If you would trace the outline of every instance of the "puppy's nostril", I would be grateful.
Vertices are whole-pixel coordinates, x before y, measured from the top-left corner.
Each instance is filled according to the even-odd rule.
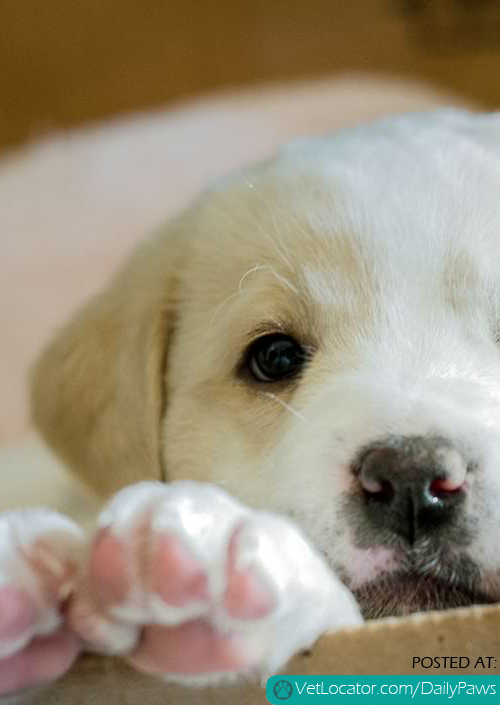
[[[449,478],[441,477],[443,478],[437,478],[430,483],[429,490],[430,494],[434,497],[441,499],[446,499],[448,496],[457,494],[463,492],[466,488],[466,482],[458,483]]]
[[[443,470],[443,474],[439,474],[429,483],[429,492],[432,497],[443,499],[449,498],[453,495],[462,493],[466,488],[466,481],[468,469],[467,464],[463,456],[454,449],[445,449],[438,452],[437,456],[439,463]]]
[[[361,481],[365,496],[368,499],[375,500],[379,502],[390,502],[393,498],[395,493],[393,485],[388,480],[377,482],[366,482]]]
[[[393,482],[386,476],[385,469],[385,452],[377,449],[366,454],[361,460],[358,466],[358,479],[361,486],[367,499],[373,499],[383,502],[389,501],[394,497],[395,491]]]
[[[371,477],[367,473],[364,468],[363,468],[359,476],[360,483],[365,491],[371,494],[377,494],[383,490],[384,481],[377,478]],[[384,484],[390,484],[389,482]]]

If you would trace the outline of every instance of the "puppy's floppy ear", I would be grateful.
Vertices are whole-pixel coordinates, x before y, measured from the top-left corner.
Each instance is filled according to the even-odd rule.
[[[97,296],[66,325],[42,354],[34,368],[32,380],[32,404],[35,423],[61,458],[101,495],[108,495],[123,486],[144,479],[163,479],[160,442],[160,427],[165,404],[164,369],[170,333],[174,322],[176,292],[182,256],[179,235],[172,230],[167,233],[160,233],[136,251],[104,292]]]

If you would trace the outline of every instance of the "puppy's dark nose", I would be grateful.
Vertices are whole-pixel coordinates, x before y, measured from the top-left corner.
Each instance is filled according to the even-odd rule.
[[[377,443],[365,449],[355,465],[354,470],[364,492],[366,513],[373,527],[395,533],[411,544],[421,537],[453,521],[465,499],[466,487],[467,463],[459,452],[446,442],[435,438],[427,439],[423,437],[391,438],[383,443]]]

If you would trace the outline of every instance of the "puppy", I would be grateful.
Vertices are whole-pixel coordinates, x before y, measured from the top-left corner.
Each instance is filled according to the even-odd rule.
[[[500,116],[445,111],[386,119],[371,126],[345,130],[330,137],[296,142],[273,159],[218,182],[196,205],[143,245],[106,289],[74,318],[42,355],[32,377],[35,422],[61,458],[102,496],[111,496],[89,547],[77,526],[48,510],[6,514],[0,520],[0,649],[0,692],[7,693],[60,677],[72,664],[82,644],[101,653],[122,654],[136,669],[182,683],[219,683],[247,673],[264,677],[280,669],[295,651],[310,646],[322,632],[369,618],[496,601],[500,596],[500,472],[500,348]]]

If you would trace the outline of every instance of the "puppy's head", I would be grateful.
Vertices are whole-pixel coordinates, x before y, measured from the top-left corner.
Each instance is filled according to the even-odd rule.
[[[293,145],[275,159],[218,183],[195,207],[141,248],[107,290],[77,316],[42,356],[34,375],[34,410],[37,423],[64,459],[103,495],[139,479],[193,479],[218,483],[250,504],[286,513],[295,518],[357,595],[368,616],[500,599],[500,348],[500,117],[447,113],[403,117]]]

